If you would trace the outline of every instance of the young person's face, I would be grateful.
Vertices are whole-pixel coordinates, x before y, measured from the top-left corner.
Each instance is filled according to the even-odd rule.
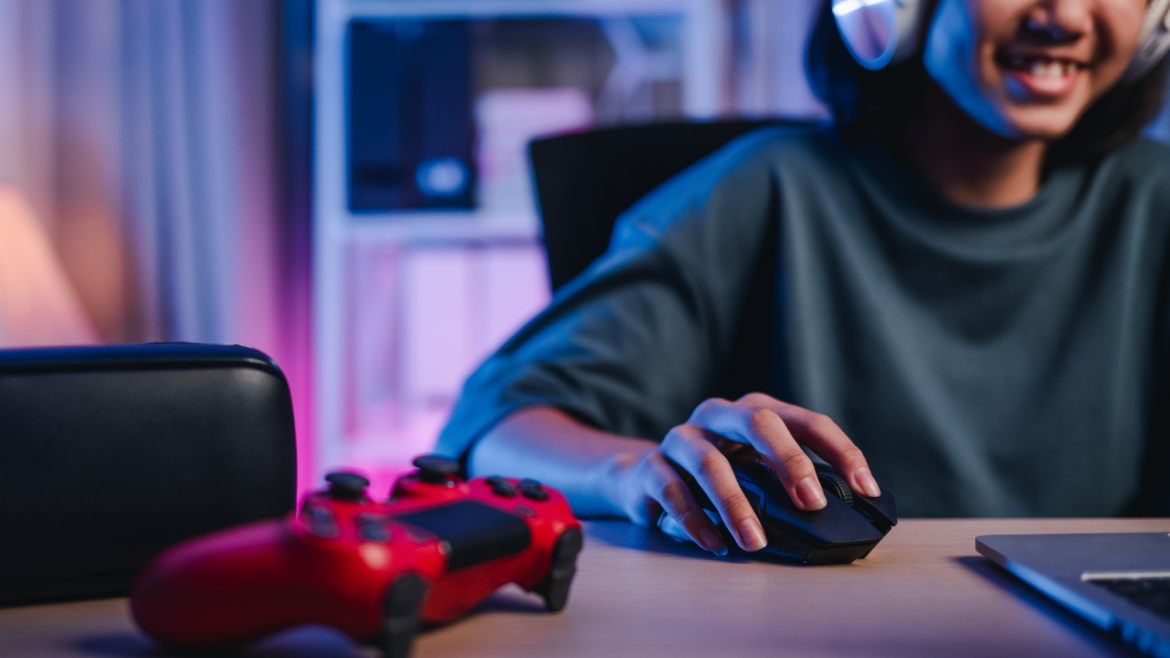
[[[1148,0],[940,0],[928,34],[923,61],[929,74],[963,110],[983,126],[1005,137],[1023,140],[1055,140],[1068,132],[1091,104],[1121,79],[1136,49]]]

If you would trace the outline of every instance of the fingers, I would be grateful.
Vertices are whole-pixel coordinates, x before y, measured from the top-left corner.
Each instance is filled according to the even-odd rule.
[[[643,461],[642,467],[644,471],[640,480],[645,483],[647,494],[661,505],[662,509],[677,521],[691,538],[703,548],[719,555],[725,555],[728,549],[711,521],[695,500],[684,481],[674,469],[665,455],[656,451],[649,454]]]
[[[744,494],[727,459],[716,446],[723,441],[721,437],[707,429],[690,424],[674,427],[667,435],[661,447],[662,452],[685,471],[691,474],[715,506],[725,525],[730,529],[740,547],[748,551],[759,550],[766,546],[767,542],[762,525]]]
[[[752,445],[774,469],[793,502],[801,509],[811,511],[822,509],[826,504],[825,496],[816,476],[815,468],[778,414],[766,407],[733,403],[722,399],[709,399],[699,405],[689,421],[731,439]]]
[[[701,403],[687,423],[673,428],[659,447],[639,462],[640,475],[634,479],[643,489],[645,510],[630,517],[645,522],[664,511],[699,545],[722,556],[727,550],[718,532],[679,472],[694,476],[694,482],[709,499],[739,545],[750,552],[767,546],[763,528],[739,484],[728,460],[720,448],[730,441],[751,445],[772,467],[791,498],[799,508],[810,511],[824,508],[827,502],[812,462],[804,452],[802,445],[829,461],[856,492],[873,497],[881,494],[862,453],[833,421],[826,416],[758,394],[748,394],[735,402],[714,398]]]
[[[800,447],[805,445],[830,462],[855,490],[867,496],[881,495],[860,451],[828,417],[774,399],[764,394],[750,394],[735,402],[719,399],[709,399],[698,407],[689,422],[703,427],[734,440],[752,445],[774,469],[795,504],[806,512],[823,508],[827,504],[813,465]]]
[[[880,495],[880,488],[873,477],[862,452],[828,416],[777,400],[766,395],[756,393],[745,396],[739,401],[743,404],[756,405],[770,409],[780,417],[796,440],[801,444],[807,446],[833,466],[837,473],[846,479],[852,489],[866,496],[875,497]]]

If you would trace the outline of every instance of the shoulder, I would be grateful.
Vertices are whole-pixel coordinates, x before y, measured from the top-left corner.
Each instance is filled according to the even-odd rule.
[[[612,234],[607,262],[613,264],[623,262],[649,250],[672,256],[679,262],[719,262],[730,254],[753,253],[766,245],[762,238],[776,220],[779,211],[776,202],[780,188],[786,187],[796,171],[807,177],[811,184],[799,188],[825,187],[818,174],[846,155],[831,125],[810,124],[768,126],[740,136],[652,191],[619,217]]]
[[[847,169],[851,159],[834,126],[829,123],[803,123],[779,124],[758,129],[737,138],[660,186],[632,207],[627,214],[644,218],[655,217],[676,219],[697,205],[718,204],[721,197],[740,205],[761,197],[781,179],[796,173],[811,177]]]
[[[1096,208],[1105,215],[1116,220],[1126,218],[1148,228],[1160,227],[1159,231],[1170,229],[1170,145],[1147,139],[1137,139],[1111,151],[1087,168],[1085,183],[1080,195],[1082,203],[1087,207]]]
[[[1128,143],[1116,149],[1103,157],[1100,162],[1099,175],[1106,177],[1111,184],[1125,184],[1131,187],[1159,189],[1170,199],[1170,145],[1149,139],[1141,138]]]

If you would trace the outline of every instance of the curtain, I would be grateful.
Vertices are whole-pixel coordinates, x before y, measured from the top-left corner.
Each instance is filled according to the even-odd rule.
[[[0,178],[27,198],[68,279],[104,342],[174,340],[275,346],[278,255],[274,150],[276,3],[257,0],[0,0]]]
[[[245,344],[264,350],[281,365],[291,386],[297,421],[301,490],[312,485],[311,440],[308,225],[308,53],[312,3],[299,0],[0,0],[0,264],[0,347],[40,344],[115,343],[166,340]],[[300,49],[294,61],[281,55],[290,36]]]

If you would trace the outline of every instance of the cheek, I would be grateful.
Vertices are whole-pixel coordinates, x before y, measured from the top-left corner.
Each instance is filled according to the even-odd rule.
[[[978,7],[970,0],[940,0],[927,36],[926,50],[924,54],[933,75],[947,80],[952,85],[972,86],[980,84],[985,76],[981,63],[984,55],[979,32]]]
[[[1097,21],[1098,37],[1097,55],[1099,63],[1093,72],[1092,83],[1095,98],[1103,94],[1122,78],[1138,47],[1147,7],[1146,0],[1100,0],[1102,10]]]
[[[923,56],[924,65],[931,78],[970,116],[989,130],[1009,137],[1015,132],[1004,111],[1004,90],[994,65],[994,48],[983,32],[985,14],[977,13],[988,9],[970,0],[940,0],[928,34]]]

